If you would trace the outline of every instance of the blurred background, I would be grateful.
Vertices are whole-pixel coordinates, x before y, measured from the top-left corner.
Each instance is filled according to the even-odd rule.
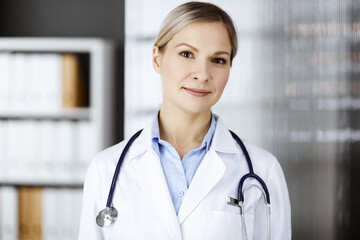
[[[0,175],[0,239],[76,239],[81,205],[81,191],[84,174],[93,154],[100,150],[126,138],[153,118],[161,103],[161,83],[151,64],[152,45],[162,20],[169,11],[185,1],[145,0],[110,0],[103,2],[94,0],[62,1],[34,0],[0,1],[0,102]],[[229,81],[222,98],[212,111],[221,116],[227,126],[240,136],[272,152],[282,165],[286,177],[291,200],[293,239],[360,239],[359,221],[360,207],[357,201],[360,196],[360,143],[360,1],[346,0],[279,1],[251,0],[220,0],[211,2],[217,4],[230,14],[238,28],[239,50],[232,67]],[[68,103],[64,86],[73,81],[78,82],[78,87],[71,86],[69,91],[85,100]],[[44,79],[52,79],[52,85],[44,84],[44,80],[37,81],[41,69],[50,69]],[[43,100],[25,100],[23,94],[44,95]],[[46,94],[58,97],[47,105]]]

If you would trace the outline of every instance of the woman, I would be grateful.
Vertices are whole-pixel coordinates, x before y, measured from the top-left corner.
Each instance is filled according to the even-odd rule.
[[[111,205],[117,209],[118,215],[116,222],[106,227],[98,227],[96,220],[99,211],[105,207],[114,171],[120,155],[128,141],[124,141],[99,153],[93,160],[89,168],[85,182],[82,213],[79,239],[182,239],[186,240],[213,239],[265,239],[268,234],[265,199],[261,185],[254,179],[248,178],[243,185],[245,198],[242,215],[238,204],[229,204],[228,199],[236,199],[239,180],[250,171],[243,152],[223,123],[220,118],[211,112],[211,108],[220,98],[228,80],[231,64],[237,50],[237,41],[236,32],[231,18],[221,9],[211,3],[189,2],[175,8],[166,18],[156,39],[153,49],[153,64],[155,71],[161,75],[163,90],[163,102],[159,113],[134,141],[124,157]],[[272,212],[271,239],[291,239],[290,205],[287,188],[283,173],[277,160],[269,153],[247,142],[245,145],[250,155],[255,172],[264,180],[271,195]]]

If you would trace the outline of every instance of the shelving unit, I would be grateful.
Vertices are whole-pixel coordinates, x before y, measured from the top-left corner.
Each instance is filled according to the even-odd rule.
[[[31,120],[57,120],[61,121],[62,120],[83,121],[90,121],[90,110],[87,108],[79,108],[75,109],[63,109],[60,111],[46,113],[42,112],[17,113],[13,111],[4,111],[0,112],[0,120],[17,120],[22,119]]]
[[[61,135],[61,130],[55,128],[64,123],[68,123],[73,126],[69,128],[75,129],[77,124],[88,125],[83,131],[87,133],[83,136],[77,134],[76,141],[84,142],[91,141],[91,146],[89,145],[87,149],[87,153],[88,159],[75,159],[75,155],[72,156],[74,162],[81,161],[80,167],[74,175],[69,174],[58,179],[58,174],[46,174],[40,171],[27,172],[25,179],[22,172],[12,172],[11,175],[4,173],[4,166],[8,160],[0,158],[0,165],[3,171],[0,170],[0,185],[29,185],[74,186],[81,187],[87,166],[90,161],[92,156],[97,152],[109,146],[113,143],[114,136],[113,132],[113,87],[114,45],[111,41],[95,38],[0,38],[0,53],[21,54],[88,54],[89,56],[89,77],[88,81],[89,97],[89,107],[82,108],[58,109],[51,109],[47,111],[34,109],[30,110],[25,109],[21,110],[12,109],[0,110],[0,124],[7,124],[28,122],[34,123],[37,127],[45,123],[56,132],[57,130]],[[6,134],[3,126],[3,133],[0,132],[0,136]],[[35,159],[40,157],[35,154],[31,157]],[[3,149],[0,153],[8,152],[8,149]],[[42,160],[46,162],[54,160],[52,159]],[[0,148],[6,147],[4,142]],[[54,152],[55,157],[60,152]],[[21,152],[21,145],[17,150]],[[62,159],[58,158],[56,159],[62,162]],[[56,138],[56,134],[52,137]],[[51,145],[51,141],[47,144]],[[35,164],[37,160],[33,160]],[[77,144],[74,140],[73,143]]]
[[[114,84],[114,45],[111,41],[97,38],[0,38],[0,240],[30,240],[77,239],[80,216],[83,184],[87,168],[93,156],[101,150],[113,144],[114,140],[114,98],[113,94]],[[80,91],[87,103],[70,106],[63,102],[69,95],[64,84],[74,83],[70,79],[83,82],[73,92]],[[74,73],[70,78],[66,75],[65,56],[71,56],[76,62],[70,72]],[[79,71],[84,75],[76,75]],[[49,61],[53,61],[49,66]]]

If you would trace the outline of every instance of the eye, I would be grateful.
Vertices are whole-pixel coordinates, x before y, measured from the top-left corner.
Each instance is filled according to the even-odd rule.
[[[217,64],[226,64],[226,60],[222,58],[215,58],[211,61]]]
[[[192,53],[188,51],[184,51],[180,52],[180,55],[186,58],[193,58],[194,57]]]

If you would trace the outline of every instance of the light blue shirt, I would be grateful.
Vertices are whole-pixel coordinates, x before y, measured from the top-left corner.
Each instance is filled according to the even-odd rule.
[[[210,127],[199,148],[192,150],[184,156],[182,160],[174,147],[169,143],[160,139],[158,119],[158,114],[152,122],[151,136],[153,147],[159,156],[166,180],[176,213],[178,212],[188,188],[201,162],[208,150],[209,150],[216,126],[216,119],[212,113],[211,123]]]

